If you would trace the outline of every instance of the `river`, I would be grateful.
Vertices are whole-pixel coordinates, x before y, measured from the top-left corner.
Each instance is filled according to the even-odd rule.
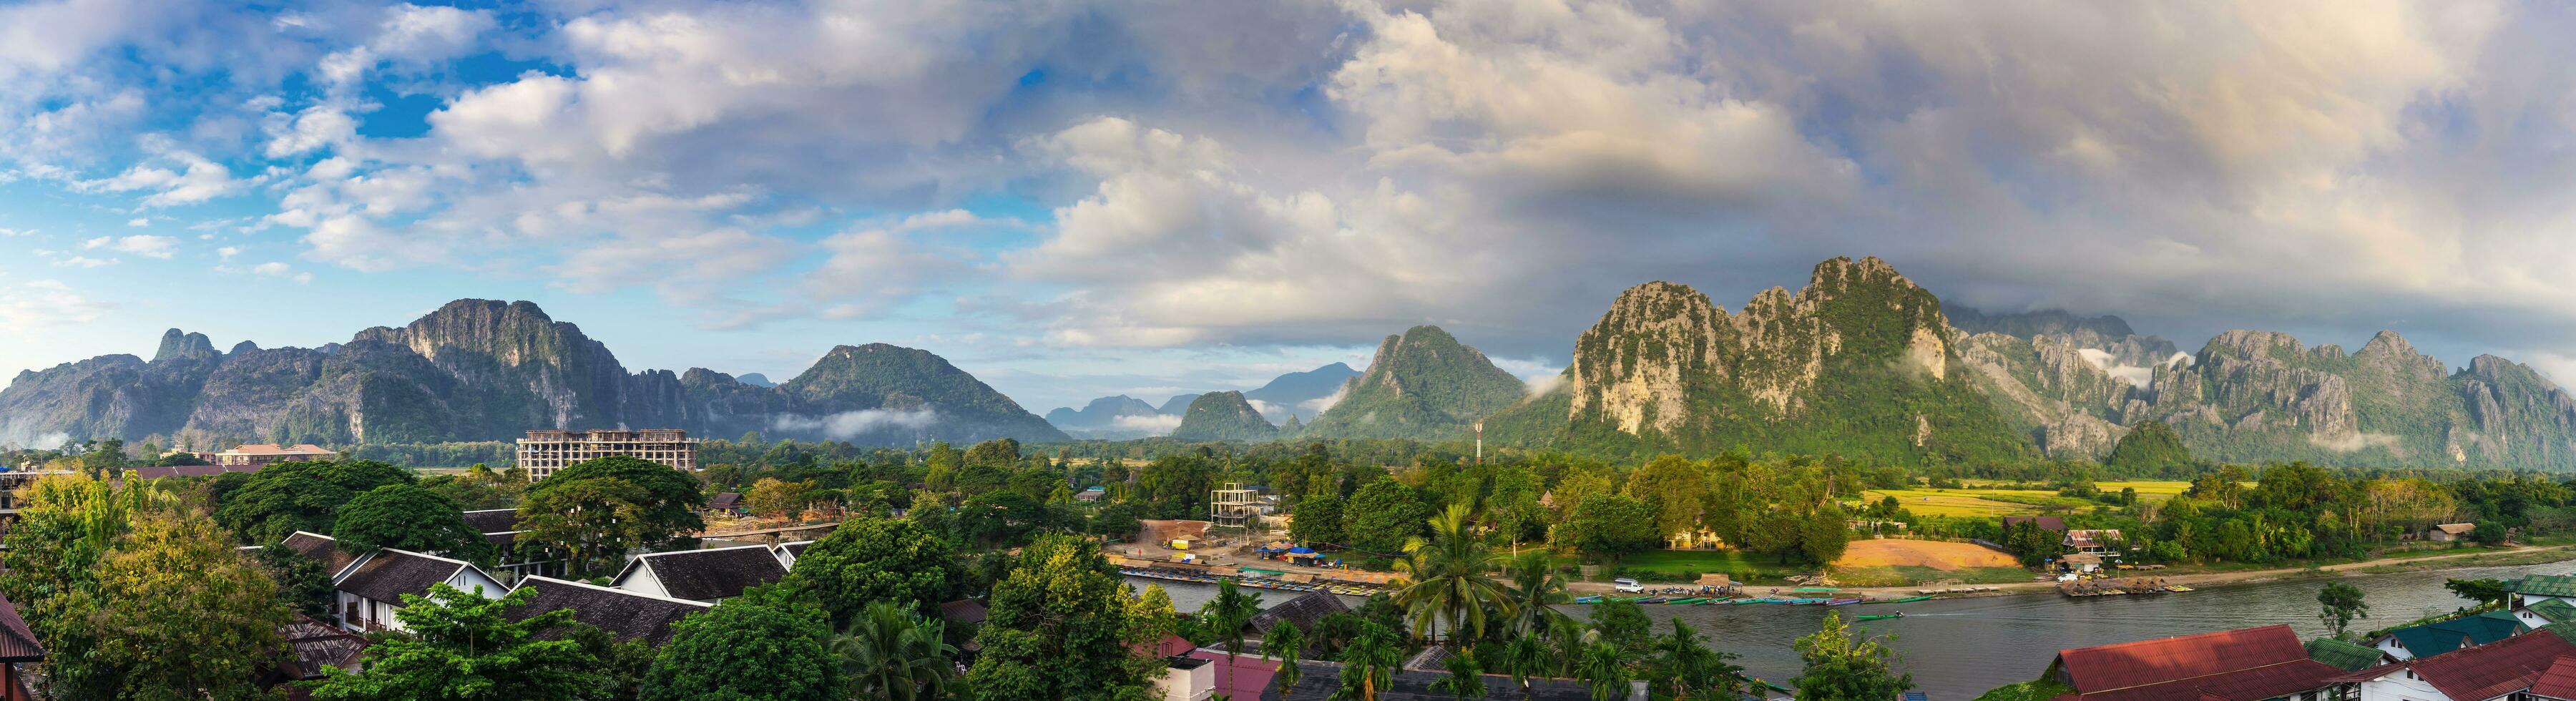
[[[2038,594],[1839,607],[1763,605],[1727,606],[1643,606],[1661,633],[1668,631],[1667,619],[1680,617],[1719,650],[1737,655],[1736,663],[1755,676],[1775,680],[1792,679],[1801,666],[1791,642],[1814,632],[1827,612],[1881,614],[1904,611],[1906,618],[1864,623],[1872,634],[1891,636],[1887,644],[1899,654],[1899,663],[1935,701],[1966,701],[1995,686],[2037,678],[2058,650],[2287,622],[2304,638],[2324,634],[2315,597],[2326,581],[2342,581],[2361,587],[2372,612],[2351,627],[2365,631],[2454,609],[2466,603],[2441,587],[2445,579],[2569,573],[2576,565],[2572,560],[2555,563],[2211,586],[2193,592],[2140,596],[2077,598]],[[1134,584],[1163,583],[1180,611],[1192,611],[1215,590],[1214,586],[1131,578]],[[1296,594],[1262,590],[1265,604],[1280,604]],[[1588,606],[1565,606],[1580,619]]]

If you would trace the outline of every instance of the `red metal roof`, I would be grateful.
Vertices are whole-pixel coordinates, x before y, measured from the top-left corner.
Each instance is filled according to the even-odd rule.
[[[2576,657],[2561,656],[2552,663],[2533,684],[2529,690],[2530,694],[2558,699],[2567,699],[2576,700]]]
[[[45,658],[46,653],[38,639],[19,615],[14,604],[0,595],[0,663],[39,662]]]
[[[2205,696],[2240,701],[2254,701],[2318,688],[2342,670],[2310,660],[2297,636],[2286,624],[2060,651],[2057,662],[2082,701],[2201,701]]]
[[[2562,657],[2576,655],[2576,646],[2553,634],[2523,634],[2493,643],[2462,649],[2435,657],[2411,662],[2416,674],[2452,699],[2488,699],[2528,688]]]

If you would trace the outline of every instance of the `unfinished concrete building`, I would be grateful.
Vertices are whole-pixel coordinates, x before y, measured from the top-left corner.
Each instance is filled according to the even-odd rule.
[[[697,471],[697,440],[687,438],[685,431],[676,429],[602,429],[588,431],[544,430],[528,431],[526,437],[517,441],[517,464],[526,470],[530,481],[541,480],[558,470],[591,459],[612,456],[629,456],[686,471]]]
[[[1212,491],[1210,502],[1211,519],[1215,527],[1249,528],[1258,525],[1259,501],[1254,490],[1243,488],[1242,483],[1228,482],[1218,489]]]

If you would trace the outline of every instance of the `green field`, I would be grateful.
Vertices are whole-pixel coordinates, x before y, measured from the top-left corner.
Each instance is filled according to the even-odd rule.
[[[1934,489],[1916,488],[1866,491],[1865,496],[1872,501],[1894,495],[1904,507],[1915,514],[1930,516],[1999,516],[2035,514],[2055,508],[2066,509],[2088,508],[2098,503],[2090,500],[2059,496],[2054,490],[2032,489],[2010,489],[1987,486],[1972,486],[1959,489]],[[2159,502],[2180,494],[2189,488],[2190,483],[2181,481],[2121,481],[2095,483],[2105,493],[2116,493],[2124,488],[2135,489],[2143,502]]]

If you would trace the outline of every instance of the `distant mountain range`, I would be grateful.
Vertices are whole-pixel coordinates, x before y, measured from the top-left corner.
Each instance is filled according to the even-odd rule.
[[[1568,368],[1549,381],[1525,384],[1440,328],[1422,325],[1385,338],[1364,373],[1339,363],[1279,377],[1257,389],[1174,396],[1158,406],[1126,395],[1037,416],[932,353],[880,344],[838,347],[796,378],[772,385],[705,370],[628,372],[605,348],[529,304],[460,299],[402,328],[373,328],[321,349],[237,347],[219,353],[203,335],[170,330],[151,360],[116,354],[21,374],[0,396],[0,441],[24,444],[108,436],[210,446],[245,440],[335,444],[509,439],[532,427],[674,426],[717,437],[746,433],[886,444],[1010,436],[1026,442],[1167,435],[1208,440],[1327,438],[1459,439],[1481,420],[1488,442],[1629,455],[1751,448],[1905,464],[2104,457],[2132,426],[2160,421],[2199,458],[2240,462],[2296,460],[2355,465],[2437,465],[2576,470],[2576,399],[2529,367],[2490,355],[2453,370],[2387,331],[2351,352],[2266,331],[2226,331],[2188,353],[2113,316],[2082,317],[2057,311],[1993,314],[1952,307],[1875,257],[1820,262],[1802,289],[1769,288],[1732,313],[1685,285],[1653,281],[1625,290],[1573,344]]]
[[[150,361],[130,355],[110,355],[20,374],[0,395],[0,443],[39,445],[70,439],[114,437],[204,447],[244,442],[401,443],[514,439],[532,428],[672,427],[711,437],[730,437],[754,430],[766,435],[890,444],[937,440],[965,443],[1006,436],[1032,442],[1067,440],[1067,436],[964,371],[929,352],[881,344],[836,347],[803,373],[785,383],[763,386],[704,369],[627,371],[606,347],[527,302],[458,299],[401,328],[371,328],[356,333],[349,342],[314,348],[263,349],[247,342],[218,353],[205,336],[172,329]]]

